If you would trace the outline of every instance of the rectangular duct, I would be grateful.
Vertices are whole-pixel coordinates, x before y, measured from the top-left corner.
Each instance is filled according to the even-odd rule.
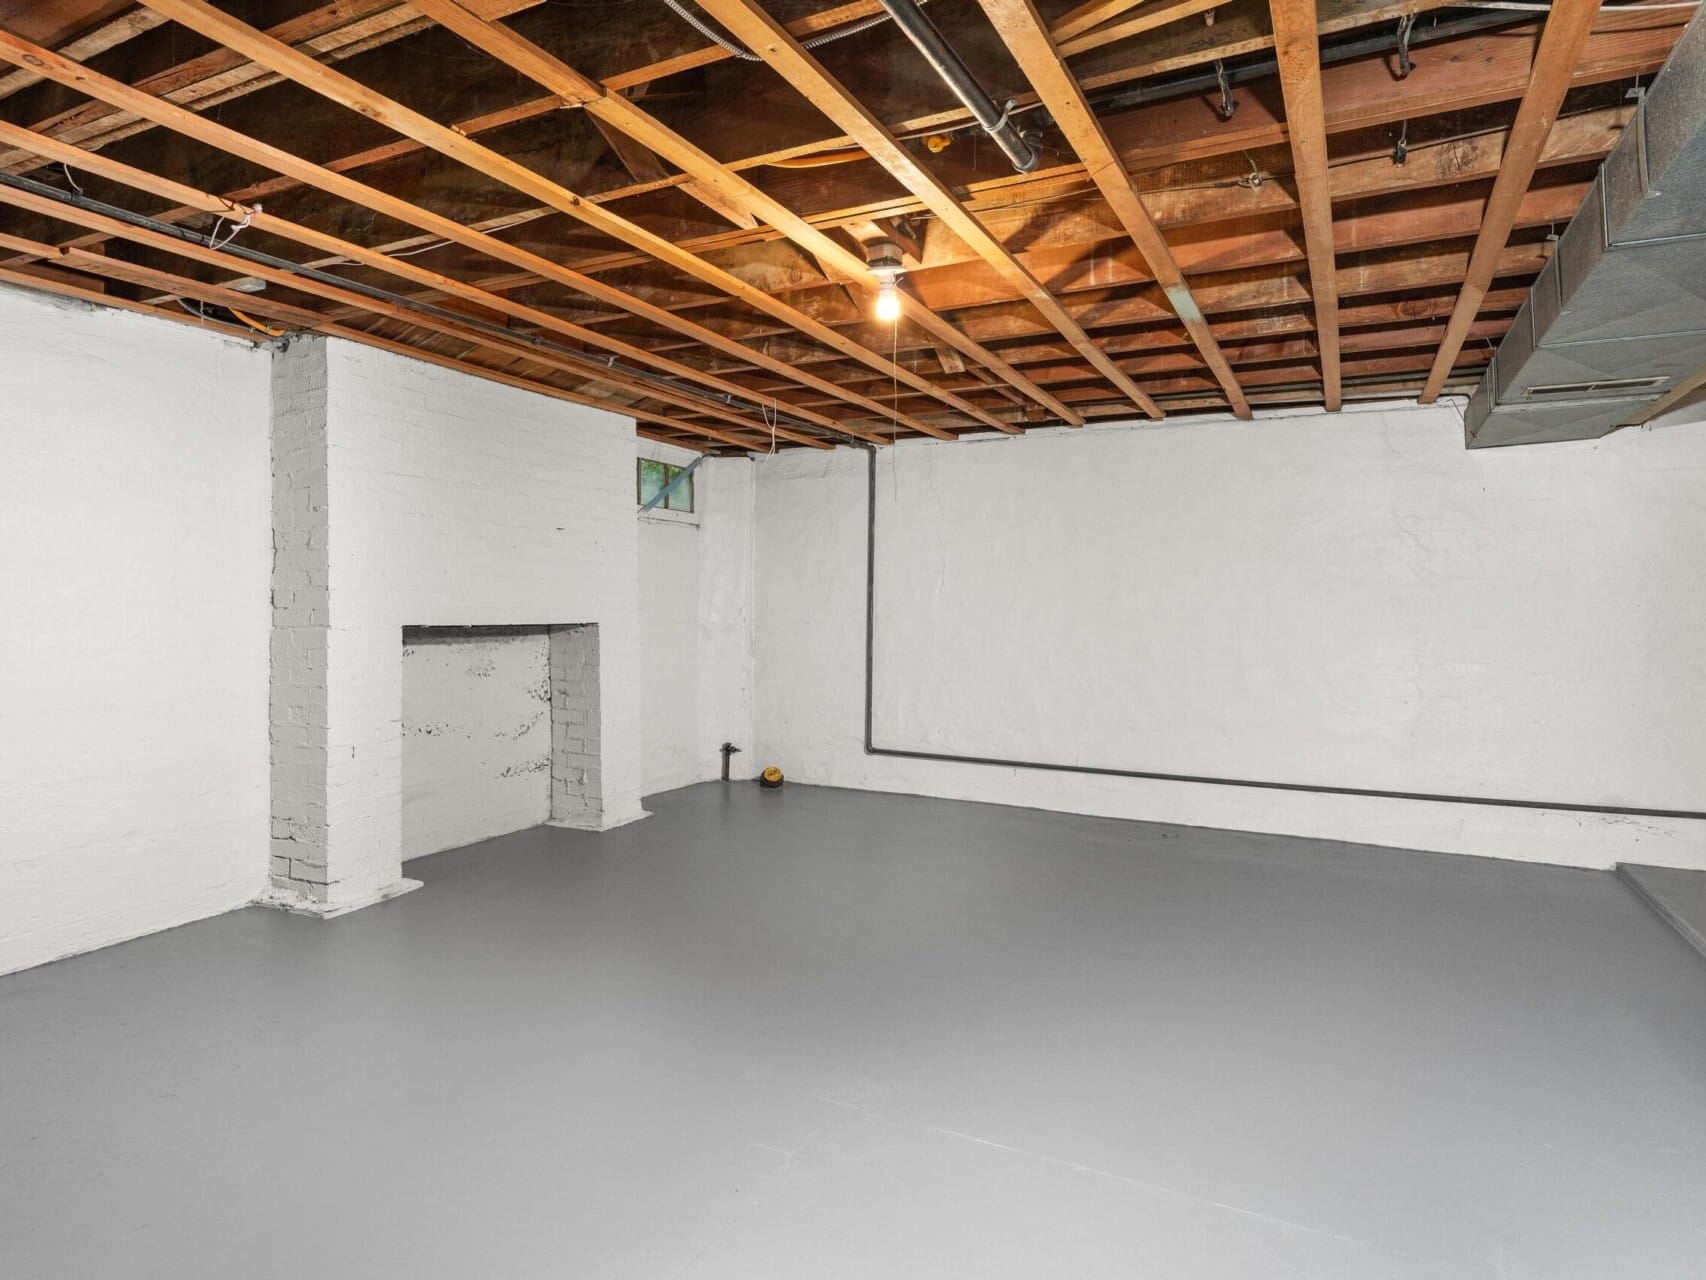
[[[1640,417],[1682,379],[1706,365],[1706,18],[1696,14],[1645,96],[1499,346],[1469,404],[1465,418],[1466,443],[1473,448],[1596,438]]]

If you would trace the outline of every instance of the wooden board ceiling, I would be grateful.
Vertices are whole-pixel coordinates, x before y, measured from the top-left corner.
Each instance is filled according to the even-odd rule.
[[[1020,175],[872,0],[680,0],[739,57],[657,0],[175,0],[0,3],[0,278],[264,340],[295,331],[329,332],[635,417],[643,434],[706,451],[809,447],[1279,405],[1307,405],[1467,388],[1479,373],[1632,110],[1631,90],[1659,69],[1692,10],[1559,0],[1553,14],[1367,0],[930,0],[926,11],[996,100],[1012,100],[1043,161]],[[864,245],[887,238],[904,250],[903,317],[877,322]],[[1408,70],[1397,42],[1410,16]],[[1225,115],[1217,64],[1236,108]]]

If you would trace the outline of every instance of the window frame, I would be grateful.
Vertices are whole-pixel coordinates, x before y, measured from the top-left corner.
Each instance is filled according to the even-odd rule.
[[[645,468],[649,465],[663,468],[663,476],[660,488],[667,488],[676,476],[687,470],[686,466],[656,458],[636,457],[635,490],[637,508],[644,508],[646,502],[645,489]],[[695,475],[687,474],[685,481],[663,503],[653,507],[647,514],[663,511],[678,515],[696,515]],[[676,506],[677,500],[685,500],[685,506]]]

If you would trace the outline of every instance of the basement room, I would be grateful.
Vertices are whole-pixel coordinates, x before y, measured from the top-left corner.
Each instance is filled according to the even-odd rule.
[[[1706,16],[1682,0],[0,0],[0,1280],[1679,1280],[1706,1275]]]

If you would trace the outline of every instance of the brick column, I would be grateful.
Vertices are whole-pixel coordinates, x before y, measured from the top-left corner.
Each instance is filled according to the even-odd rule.
[[[385,738],[360,729],[371,717],[352,715],[365,690],[362,673],[399,662],[400,634],[339,626],[333,579],[333,506],[325,340],[297,339],[275,354],[272,366],[273,564],[270,708],[271,732],[271,836],[269,888],[263,903],[322,916],[337,915],[419,886],[400,875],[400,839],[396,809],[397,744]]]
[[[550,669],[552,737],[550,822],[554,825],[597,830],[602,826],[604,814],[600,750],[599,627],[595,624],[554,628],[550,636]]]

